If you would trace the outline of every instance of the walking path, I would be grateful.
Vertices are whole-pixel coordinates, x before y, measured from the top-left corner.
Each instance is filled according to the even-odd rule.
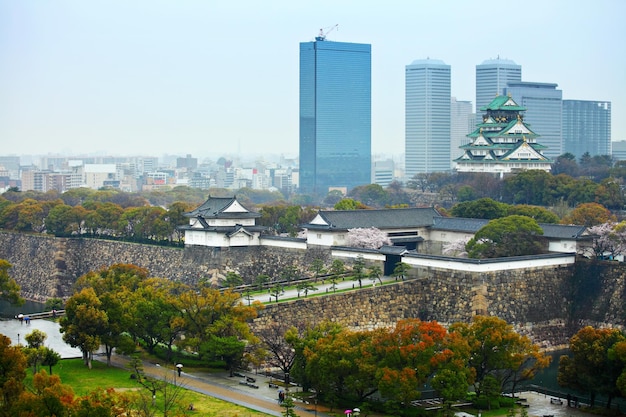
[[[319,289],[316,291],[309,291],[307,296],[318,296],[324,294],[331,294],[336,291],[352,289],[359,289],[359,282],[351,279],[339,280],[336,284],[335,288],[333,290],[333,284],[328,281],[328,278],[324,281],[320,280],[319,282],[314,282],[313,285]],[[362,287],[375,287],[388,282],[397,281],[399,278],[388,276],[382,276],[374,281],[369,278],[363,278],[361,283]],[[250,301],[247,299],[241,300],[245,303],[257,301],[264,303],[271,302],[276,302],[276,297],[269,292],[269,289],[267,293],[251,295]],[[292,286],[292,287],[285,290],[278,296],[278,301],[297,298],[299,297],[304,298],[305,296],[301,290],[298,296],[298,290]]]
[[[285,409],[278,404],[278,388],[270,388],[270,378],[257,374],[245,373],[245,375],[255,379],[256,388],[240,384],[245,378],[239,377],[229,377],[227,373],[205,373],[199,372],[191,374],[183,371],[179,378],[176,370],[144,361],[143,365],[145,374],[154,378],[173,380],[184,388],[274,416],[281,416]],[[328,409],[320,405],[308,404],[298,401],[294,401],[297,415],[303,417],[319,416],[324,417],[329,417]],[[129,360],[127,357],[113,354],[111,361],[112,365],[125,369]],[[96,356],[99,361],[106,361],[106,356]],[[292,390],[300,390],[297,386]]]

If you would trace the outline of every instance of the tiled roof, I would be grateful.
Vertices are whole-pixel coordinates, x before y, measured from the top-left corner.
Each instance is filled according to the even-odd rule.
[[[433,229],[441,230],[458,231],[475,233],[490,221],[486,219],[465,218],[451,217],[440,217],[435,219]]]
[[[580,238],[584,236],[587,230],[586,226],[571,225],[545,224],[538,224],[543,229],[545,237],[554,238],[561,238],[565,239]]]
[[[505,106],[503,105],[509,101],[512,101],[511,97],[506,96],[502,95],[499,95],[492,100],[489,104],[480,108],[481,111],[486,111],[490,110],[495,111],[500,110],[521,111],[525,111],[526,109],[525,107],[517,105],[518,106]]]
[[[339,229],[344,230],[356,228],[364,228],[375,227],[381,229],[411,228],[429,226],[433,225],[433,219],[441,215],[433,208],[409,208],[405,209],[354,210],[332,211],[319,211],[319,215],[328,225],[310,224],[301,225],[302,227],[310,229]]]
[[[236,201],[236,197],[213,197],[209,195],[208,199],[199,207],[185,214],[185,216],[190,217],[215,218],[219,217],[222,218],[241,218],[260,217],[260,214],[248,211],[244,212],[225,213],[224,211]]]
[[[488,223],[490,220],[484,219],[445,217],[435,218],[433,230],[444,230],[471,233],[475,233]],[[584,237],[587,230],[585,226],[552,224],[538,223],[544,232],[543,236],[547,238],[558,239],[578,239]]]

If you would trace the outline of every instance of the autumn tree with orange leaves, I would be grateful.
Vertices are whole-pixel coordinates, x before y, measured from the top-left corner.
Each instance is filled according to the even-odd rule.
[[[377,340],[373,343],[377,350],[377,355],[381,361],[377,374],[381,394],[387,398],[408,406],[412,400],[419,398],[421,388],[437,370],[445,366],[454,372],[463,372],[466,364],[464,360],[454,361],[455,353],[450,348],[450,341],[459,339],[449,337],[447,330],[437,322],[426,322],[416,319],[400,320],[391,331],[377,334]],[[468,384],[466,378],[464,388],[462,383],[459,391],[466,392]],[[440,379],[442,386],[452,384],[451,380],[445,381]]]

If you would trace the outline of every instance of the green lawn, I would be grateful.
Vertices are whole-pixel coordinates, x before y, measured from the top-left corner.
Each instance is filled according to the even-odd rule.
[[[131,371],[115,367],[107,367],[106,362],[92,361],[92,369],[88,369],[83,363],[81,359],[64,359],[52,368],[53,374],[60,376],[62,383],[71,386],[77,396],[83,396],[99,388],[114,388],[120,391],[136,391],[138,395],[142,393],[147,393],[147,390],[134,380],[130,378]],[[227,417],[245,416],[262,417],[269,415],[259,412],[189,390],[185,390],[180,402],[185,406],[191,403],[194,405],[194,411],[188,413],[192,415]],[[30,386],[32,382],[32,370],[28,369],[26,384]],[[162,403],[157,393],[157,408]]]

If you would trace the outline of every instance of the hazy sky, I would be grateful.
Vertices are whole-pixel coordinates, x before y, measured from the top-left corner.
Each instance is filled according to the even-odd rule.
[[[522,66],[522,81],[558,83],[565,99],[612,101],[612,140],[626,140],[626,0],[522,0],[518,1],[446,0],[367,1],[321,0],[250,1],[170,0],[0,0],[0,151],[1,155],[94,152],[153,155],[190,153],[196,156],[219,153],[283,153],[291,157],[298,153],[299,43],[313,40],[321,28],[339,27],[328,34],[329,40],[372,44],[372,153],[402,153],[404,149],[404,67],[418,58],[441,59],[452,68],[452,93],[459,100],[475,101],[475,65],[496,57],[511,59]]]

